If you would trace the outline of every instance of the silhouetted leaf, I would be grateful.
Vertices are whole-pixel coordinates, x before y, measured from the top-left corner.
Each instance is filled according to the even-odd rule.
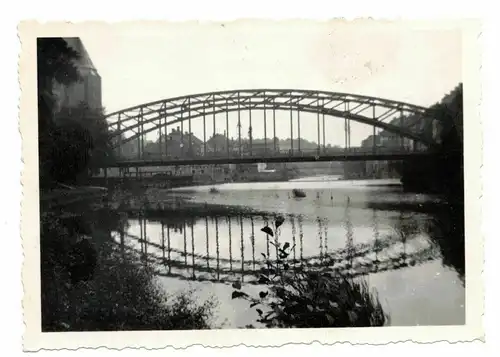
[[[239,281],[237,281],[233,283],[232,286],[234,288],[239,290],[240,288],[241,290],[242,285],[241,287],[241,282]]]
[[[327,314],[326,313],[326,317],[328,321],[331,325],[333,325],[335,321],[333,317],[331,315]]]
[[[265,298],[268,294],[268,292],[261,291],[260,293],[259,291],[259,296],[261,299]]]
[[[338,308],[339,307],[338,303],[331,301],[329,301],[329,305],[334,308]]]
[[[353,322],[357,320],[357,314],[353,311],[349,311],[347,312],[349,317],[349,318],[351,322]]]
[[[260,309],[256,309],[256,310],[260,317],[263,313],[261,309]]]
[[[283,250],[285,250],[290,247],[290,244],[287,242],[286,242],[283,247]]]
[[[277,216],[275,220],[276,228],[280,227],[284,222],[285,221],[284,217],[280,216]]]
[[[268,284],[266,283],[270,282],[270,279],[269,278],[263,275],[260,275],[258,282],[260,284]]]
[[[260,230],[263,232],[271,236],[274,236],[274,234],[271,228],[267,226],[265,227],[264,227]]]
[[[250,305],[250,309],[251,308],[259,304],[259,302],[254,302]]]
[[[283,252],[279,254],[279,258],[282,259],[284,259],[288,257],[290,255],[287,253]]]
[[[232,299],[240,298],[243,297],[247,297],[248,295],[246,293],[239,291],[233,291],[232,295]]]
[[[276,296],[281,299],[284,299],[285,297],[285,289],[281,288],[277,288],[276,291]]]

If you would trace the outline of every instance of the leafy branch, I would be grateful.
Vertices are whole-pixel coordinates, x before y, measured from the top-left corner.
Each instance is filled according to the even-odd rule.
[[[257,322],[261,323],[268,327],[329,327],[352,326],[380,326],[386,324],[387,318],[375,294],[370,294],[366,282],[354,282],[351,278],[333,274],[324,268],[318,271],[306,270],[302,263],[290,261],[289,256],[296,246],[287,242],[282,245],[279,241],[280,232],[279,228],[284,222],[283,217],[277,217],[274,223],[274,230],[268,226],[261,229],[267,235],[275,238],[274,242],[270,242],[276,249],[277,258],[273,260],[268,255],[261,253],[265,260],[265,266],[261,270],[258,283],[268,288],[259,292],[258,296],[252,296],[243,291],[241,282],[233,283],[232,299],[243,299],[248,301],[251,308],[255,307],[258,314]]]

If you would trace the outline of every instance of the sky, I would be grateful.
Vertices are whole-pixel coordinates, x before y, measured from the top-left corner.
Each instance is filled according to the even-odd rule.
[[[207,24],[190,23],[163,25],[159,23],[116,25],[108,24],[91,27],[80,36],[94,64],[102,78],[103,105],[108,113],[147,102],[184,95],[223,90],[261,88],[278,89],[282,88],[305,89],[345,92],[391,99],[426,106],[436,103],[462,80],[462,32],[458,26],[423,23],[332,22],[294,21],[287,22],[239,21],[225,24]],[[327,120],[327,144],[342,144],[344,139],[343,120]],[[351,144],[356,145],[373,132],[371,127],[356,123],[351,125]],[[307,123],[307,115],[301,116],[301,136],[314,141],[317,137],[317,128]],[[253,119],[253,137],[263,137],[263,122]],[[200,121],[192,126],[196,136],[201,134],[202,127]],[[281,119],[289,127],[289,114],[283,113]],[[236,121],[228,134],[236,135]],[[217,127],[220,133],[226,128],[221,122]],[[258,118],[258,114],[251,114],[253,118]],[[248,130],[242,129],[243,136]],[[284,138],[287,134],[277,135]]]

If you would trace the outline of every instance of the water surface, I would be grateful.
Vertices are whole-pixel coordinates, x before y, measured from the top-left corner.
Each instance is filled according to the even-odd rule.
[[[334,271],[365,277],[372,288],[376,288],[384,308],[390,316],[390,325],[440,325],[461,324],[465,322],[465,293],[460,268],[448,263],[454,260],[442,254],[454,254],[436,235],[436,229],[429,229],[436,221],[436,214],[419,208],[443,205],[441,199],[428,195],[403,193],[396,180],[366,180],[346,181],[327,176],[301,179],[288,182],[226,184],[175,189],[171,191],[153,190],[148,193],[148,203],[144,204],[140,198],[129,200],[121,208],[126,214],[128,226],[126,232],[113,234],[116,242],[133,248],[147,256],[149,264],[155,264],[167,291],[193,286],[198,288],[200,296],[215,295],[222,303],[221,318],[227,320],[227,327],[241,327],[254,322],[256,313],[244,302],[231,300],[231,281],[240,280],[251,289],[259,289],[252,285],[263,262],[263,254],[273,257],[276,253],[269,237],[260,230],[265,226],[272,226],[275,215],[282,215],[286,221],[280,228],[278,241],[296,245],[291,257],[312,267],[326,267]],[[292,198],[292,189],[302,189],[306,194],[305,198]],[[173,202],[176,206],[175,215],[166,212]],[[217,193],[209,192],[212,187],[217,189]]]

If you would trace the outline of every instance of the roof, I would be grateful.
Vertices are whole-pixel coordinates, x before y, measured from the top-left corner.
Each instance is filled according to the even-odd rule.
[[[93,70],[97,75],[98,72],[91,59],[83,43],[80,38],[76,37],[69,38],[63,38],[66,42],[66,43],[80,54],[80,59],[76,62],[79,67]]]

